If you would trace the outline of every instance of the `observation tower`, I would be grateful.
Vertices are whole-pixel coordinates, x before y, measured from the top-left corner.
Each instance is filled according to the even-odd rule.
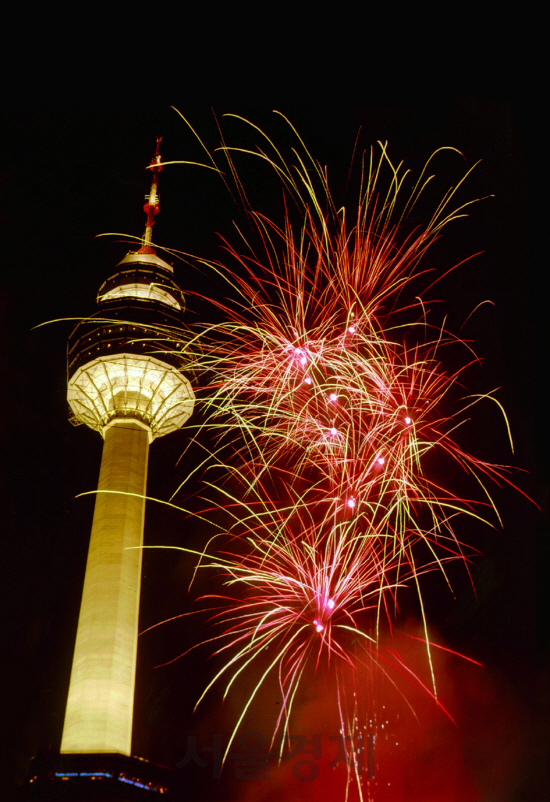
[[[159,209],[158,175],[161,170],[158,138],[156,153],[149,167],[152,174],[151,189],[145,204],[146,224],[142,245],[117,264],[117,272],[101,285],[97,298],[98,309],[75,327],[68,341],[68,400],[75,423],[84,423],[101,434],[104,442],[61,746],[61,754],[131,756],[132,730],[145,502],[149,445],[154,439],[182,428],[193,411],[194,396],[191,384],[181,370],[182,363],[177,340],[183,308],[183,293],[173,279],[173,270],[151,247],[153,222]]]

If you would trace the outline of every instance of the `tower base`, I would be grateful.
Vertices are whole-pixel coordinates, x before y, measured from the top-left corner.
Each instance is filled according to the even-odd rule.
[[[31,764],[27,798],[36,802],[56,800],[67,802],[76,802],[82,800],[102,800],[106,802],[153,802],[172,799],[169,793],[171,771],[167,768],[155,764],[140,758],[108,753],[92,754],[50,754],[35,757]]]

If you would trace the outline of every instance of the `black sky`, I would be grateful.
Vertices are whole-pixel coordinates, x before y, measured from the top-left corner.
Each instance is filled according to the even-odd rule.
[[[141,235],[148,165],[157,133],[163,135],[162,159],[203,159],[200,149],[182,120],[167,106],[43,106],[15,106],[5,110],[0,157],[2,250],[1,303],[2,415],[2,592],[6,614],[1,635],[10,681],[5,694],[13,715],[10,761],[16,784],[21,781],[28,757],[47,746],[59,746],[93,505],[92,497],[74,498],[96,485],[101,452],[101,438],[83,427],[75,429],[67,421],[65,350],[70,321],[34,328],[43,322],[91,313],[98,288],[127,250],[117,237],[94,238],[107,231]],[[460,579],[455,602],[433,581],[435,623],[447,642],[485,664],[502,679],[526,714],[528,753],[519,783],[530,802],[544,798],[544,726],[548,633],[546,614],[548,553],[547,532],[548,439],[546,422],[548,390],[547,337],[547,215],[545,175],[540,175],[543,144],[537,114],[515,97],[459,95],[441,99],[358,106],[279,106],[297,128],[313,155],[328,166],[336,195],[343,197],[350,158],[359,127],[362,147],[388,139],[391,157],[417,170],[436,147],[452,146],[464,153],[467,167],[481,159],[464,191],[462,199],[494,195],[471,208],[469,219],[452,225],[438,251],[443,269],[477,251],[484,252],[440,284],[438,295],[445,303],[454,332],[479,302],[490,299],[467,328],[483,361],[483,369],[474,375],[475,393],[501,387],[498,396],[508,412],[516,446],[515,458],[506,451],[505,434],[496,424],[482,421],[474,432],[485,457],[512,463],[525,471],[515,479],[544,512],[504,489],[496,495],[505,529],[479,535],[482,555],[473,571],[479,597]],[[141,639],[135,752],[155,760],[176,763],[184,750],[184,733],[215,725],[216,705],[209,706],[198,724],[191,717],[191,699],[204,678],[195,659],[154,670],[152,666],[176,656],[185,640],[181,623]],[[154,232],[155,242],[199,256],[221,258],[219,234],[230,237],[240,210],[216,176],[198,168],[175,165],[161,172],[161,210]],[[190,608],[185,594],[189,563],[171,552],[156,552],[145,557],[142,624],[146,626]],[[185,431],[156,442],[150,455],[149,494],[167,499],[186,471],[176,463],[186,444]],[[181,514],[148,506],[145,538],[158,545],[177,544],[191,525]],[[285,144],[292,142],[284,124],[265,106],[216,107],[218,119],[227,111],[247,117]],[[241,174],[257,205],[273,214],[279,209],[272,187],[255,164],[243,162]],[[215,119],[210,107],[177,105],[211,148],[220,142]],[[176,277],[183,289],[206,294],[214,292],[211,277],[182,263],[176,263]],[[437,163],[442,182],[455,181],[465,162],[444,158]],[[239,124],[230,120],[222,123],[230,141],[240,142]],[[202,315],[202,307],[188,298],[189,315]]]

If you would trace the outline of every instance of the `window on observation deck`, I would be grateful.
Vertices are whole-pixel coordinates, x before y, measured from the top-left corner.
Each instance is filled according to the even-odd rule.
[[[155,301],[168,305],[181,311],[181,306],[174,297],[160,286],[156,284],[147,284],[133,283],[120,285],[113,288],[98,298],[98,302],[125,297]]]

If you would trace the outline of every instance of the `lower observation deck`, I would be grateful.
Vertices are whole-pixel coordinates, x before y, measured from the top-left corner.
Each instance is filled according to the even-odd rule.
[[[194,395],[190,382],[178,369],[154,357],[127,353],[99,357],[77,369],[70,379],[68,389],[68,400],[76,420],[102,433],[107,425],[115,418],[134,418],[142,421],[150,427],[153,439],[182,428],[193,411]]]

